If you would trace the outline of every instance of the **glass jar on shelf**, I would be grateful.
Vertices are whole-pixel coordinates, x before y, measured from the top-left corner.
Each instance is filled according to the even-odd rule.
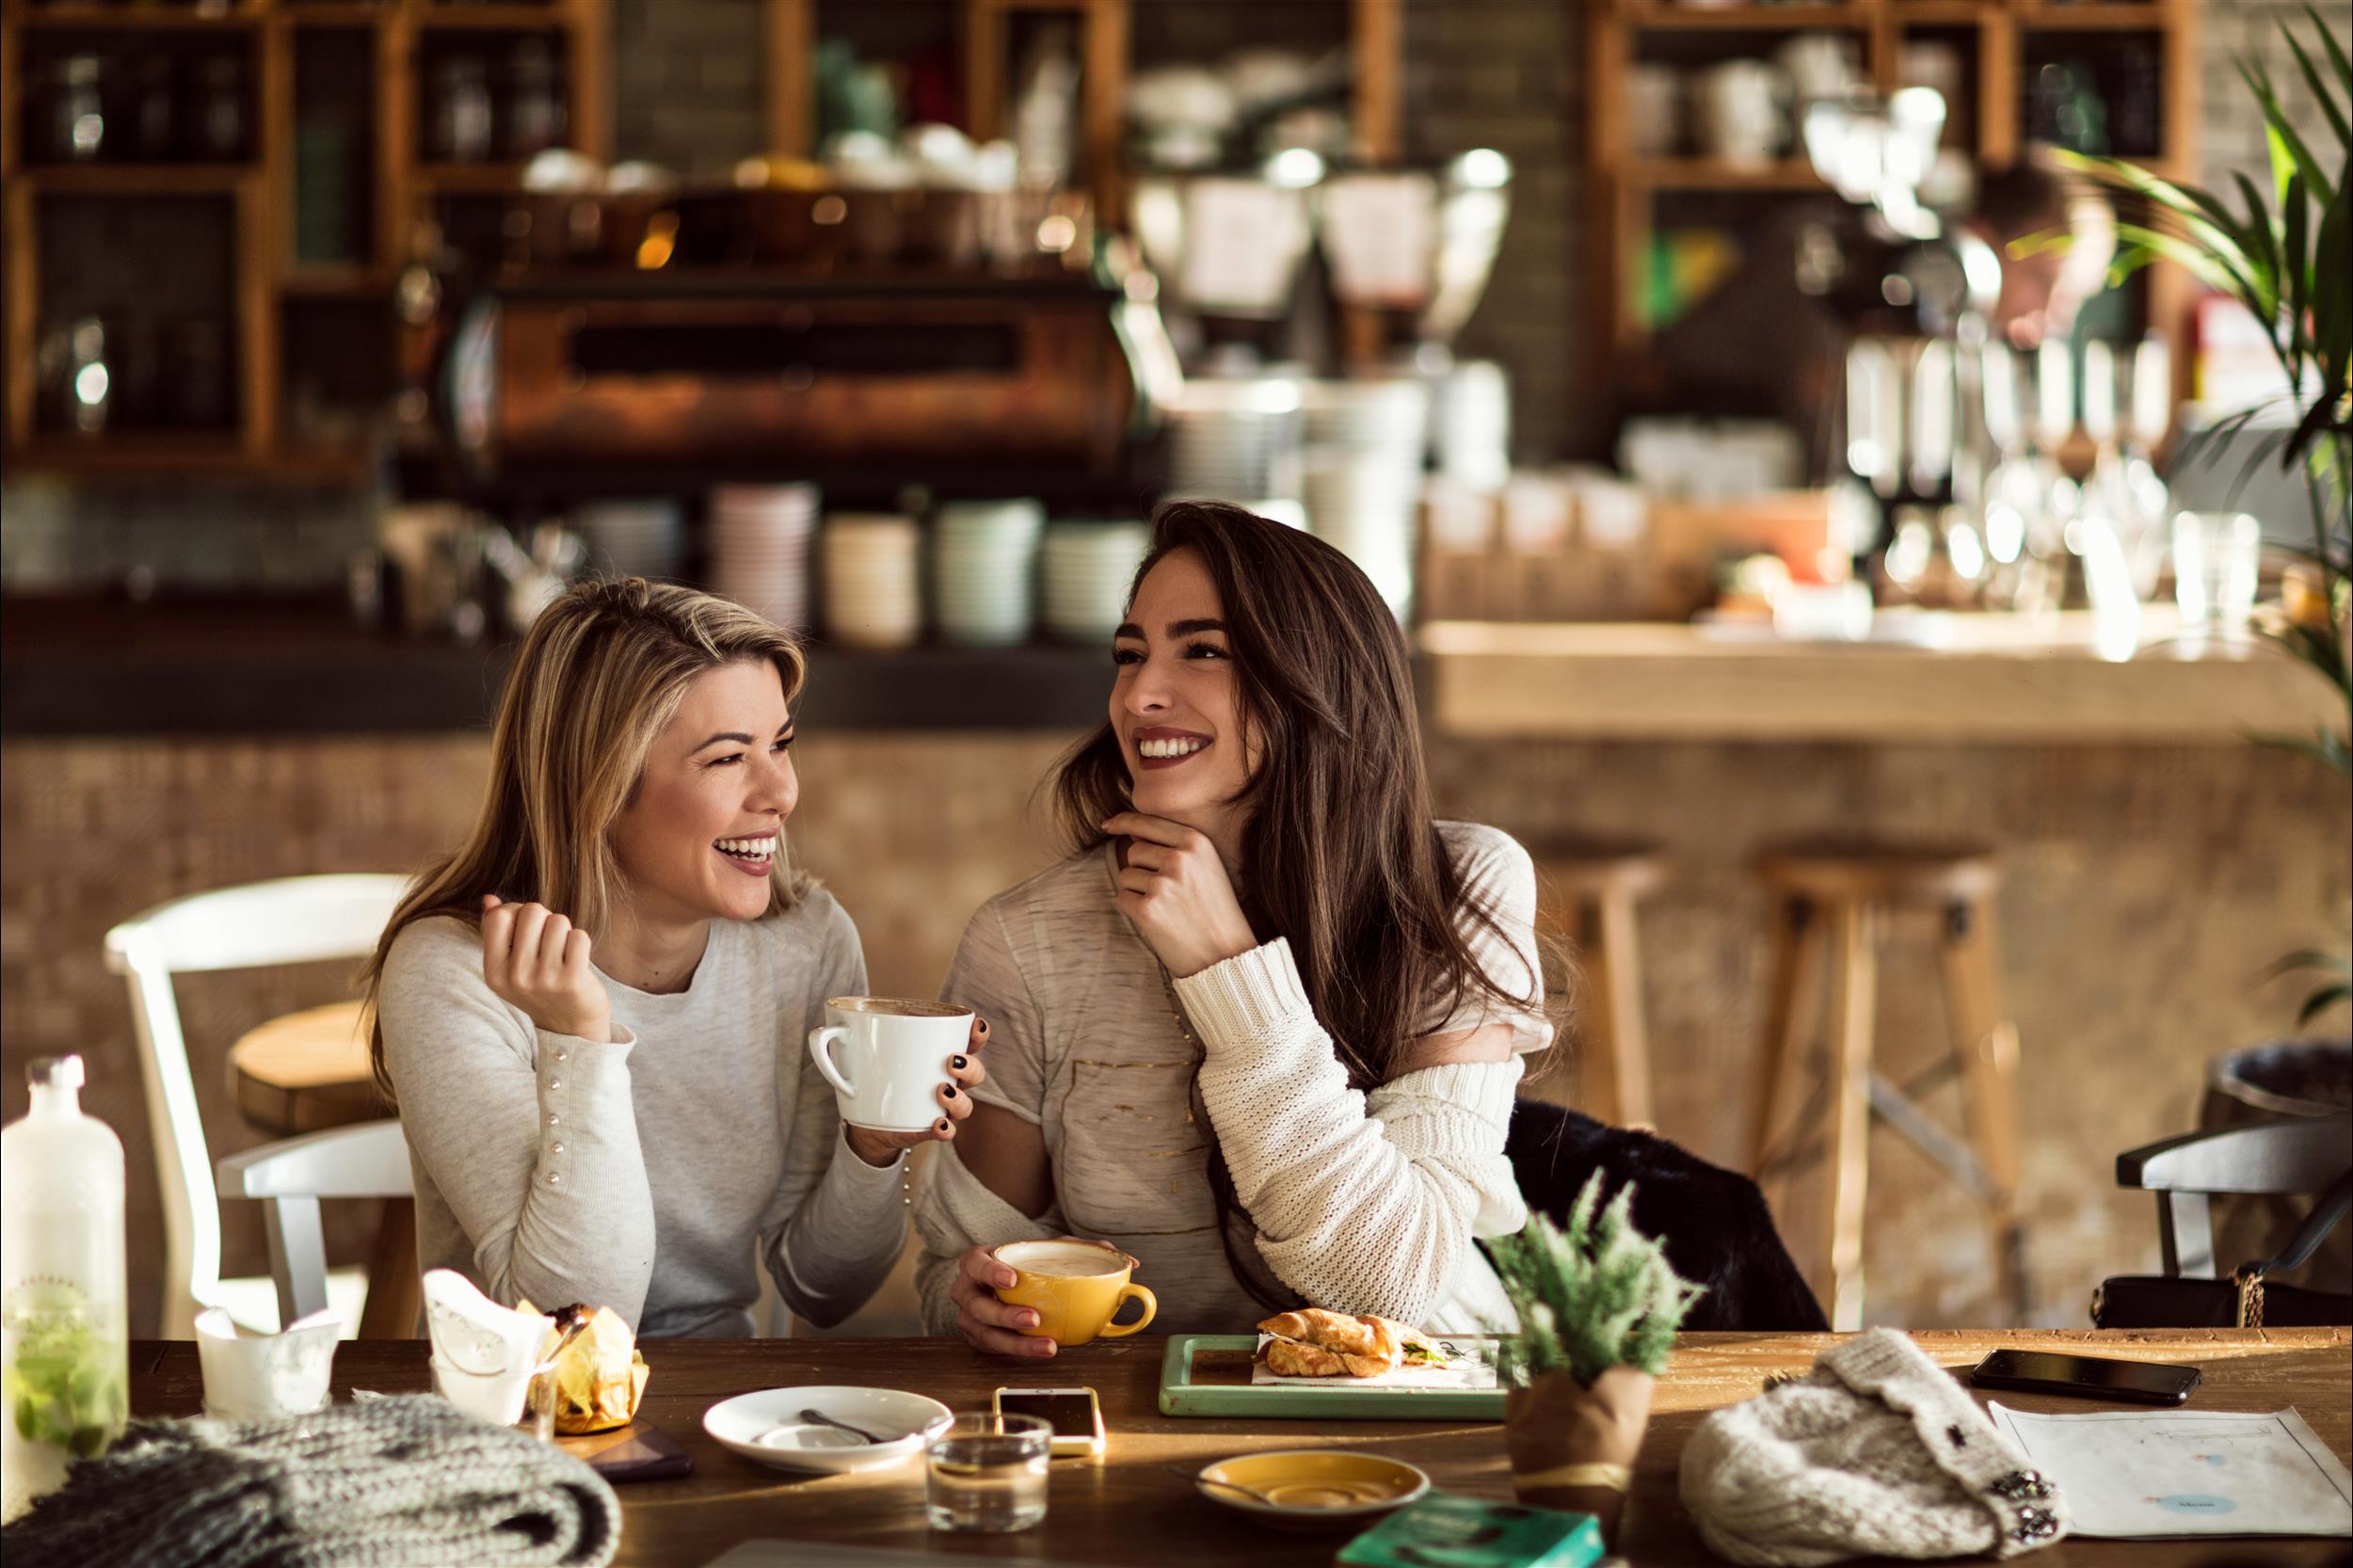
[[[456,55],[441,60],[433,72],[427,109],[428,154],[434,160],[450,163],[477,163],[488,158],[493,142],[493,107],[486,64],[478,56]]]
[[[95,53],[76,53],[57,60],[51,70],[47,154],[56,162],[94,162],[109,154],[106,93],[113,74],[105,56]]]
[[[132,66],[131,138],[134,154],[142,161],[160,162],[173,158],[178,153],[178,98],[175,64],[171,55],[152,51],[138,57]]]
[[[559,85],[554,51],[546,38],[527,37],[518,40],[508,60],[504,144],[506,155],[522,160],[561,143],[566,130],[566,109]]]
[[[197,156],[209,161],[232,162],[245,158],[248,142],[245,62],[236,55],[216,55],[205,58],[198,70],[193,112]]]

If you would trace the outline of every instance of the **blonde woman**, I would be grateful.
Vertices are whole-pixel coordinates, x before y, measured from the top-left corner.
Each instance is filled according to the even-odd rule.
[[[868,980],[856,930],[834,899],[791,870],[784,826],[799,797],[791,750],[805,662],[791,635],[734,603],[682,588],[627,579],[581,585],[540,615],[523,644],[496,718],[488,796],[465,845],[424,872],[388,925],[371,973],[376,1073],[397,1102],[412,1155],[422,1266],[456,1268],[499,1300],[613,1306],[643,1336],[748,1336],[763,1264],[792,1309],[824,1325],[841,1320],[869,1298],[898,1258],[906,1232],[900,1166],[914,1144],[949,1140],[970,1111],[987,1024],[976,1022],[968,1053],[942,1061],[937,1119],[926,1132],[898,1135],[846,1128],[801,1044],[829,996],[863,993]]]

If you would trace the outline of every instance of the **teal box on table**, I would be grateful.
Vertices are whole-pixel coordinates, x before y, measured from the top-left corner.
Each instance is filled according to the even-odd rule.
[[[1432,1493],[1347,1544],[1336,1560],[1358,1568],[1586,1568],[1607,1555],[1597,1522],[1592,1515],[1487,1502],[1450,1494]]]

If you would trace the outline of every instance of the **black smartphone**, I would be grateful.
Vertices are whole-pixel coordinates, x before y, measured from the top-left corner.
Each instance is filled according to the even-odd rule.
[[[1975,1367],[1970,1378],[1975,1386],[2170,1406],[2183,1405],[2203,1378],[2198,1368],[2004,1348],[1990,1353]]]

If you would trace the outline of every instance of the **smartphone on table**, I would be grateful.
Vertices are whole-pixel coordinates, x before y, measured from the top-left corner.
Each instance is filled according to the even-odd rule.
[[[1047,1420],[1052,1429],[1049,1449],[1051,1456],[1101,1456],[1107,1445],[1096,1390],[1084,1386],[1051,1388],[998,1387],[992,1394],[992,1410],[998,1414],[1032,1416]]]
[[[2167,1406],[2181,1406],[2203,1379],[2199,1368],[2005,1348],[1990,1353],[1975,1367],[1970,1378],[1975,1386]]]

